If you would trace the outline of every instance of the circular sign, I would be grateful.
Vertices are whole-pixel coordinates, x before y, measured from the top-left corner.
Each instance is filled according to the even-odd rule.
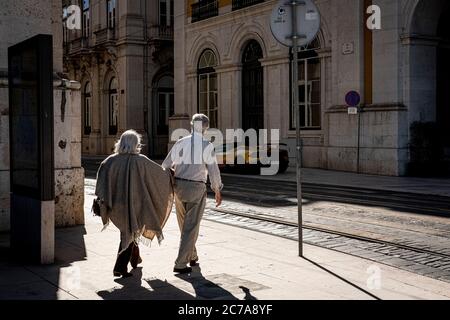
[[[351,92],[348,92],[345,98],[345,100],[348,106],[353,107],[358,106],[361,101],[361,98],[358,92],[354,91],[349,91]]]
[[[273,10],[271,17],[271,30],[277,41],[286,46],[291,47],[293,46],[292,36],[295,32],[299,37],[298,42],[298,46],[305,46],[312,42],[315,38],[320,29],[320,14],[316,6],[312,0],[303,0],[296,6],[297,14],[297,30],[293,31],[292,20],[292,7],[287,0],[280,0]]]

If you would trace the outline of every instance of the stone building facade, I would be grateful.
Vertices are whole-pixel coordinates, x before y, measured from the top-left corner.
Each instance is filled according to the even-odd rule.
[[[63,1],[65,8],[75,3],[81,10],[81,30],[64,30],[65,70],[71,77],[81,83],[82,101],[82,154],[87,155],[105,155],[110,154],[118,137],[127,129],[134,129],[143,135],[146,147],[143,151],[153,157],[162,157],[167,153],[168,133],[168,119],[173,113],[174,104],[173,87],[173,18],[174,0],[125,0],[77,1]],[[65,17],[69,19],[71,12],[65,9]]]
[[[450,157],[450,95],[448,75],[450,6],[447,0],[315,0],[321,14],[321,29],[315,41],[299,53],[299,101],[302,118],[303,162],[306,167],[348,171],[358,171],[357,165],[358,151],[360,156],[360,172],[395,176],[407,174],[412,158],[413,124],[432,122],[438,129],[442,138],[441,149]],[[296,123],[290,100],[290,50],[277,42],[271,34],[270,16],[278,0],[188,0],[175,3],[175,116],[171,118],[171,129],[188,125],[188,116],[199,111],[208,113],[213,120],[213,125],[222,130],[229,128],[269,128],[280,129],[281,140],[289,145],[291,157],[295,157],[295,131]],[[351,90],[359,91],[362,98],[360,145],[358,150],[358,116],[348,114],[344,96]],[[381,10],[381,30],[366,28],[369,15],[366,8],[376,4]],[[308,82],[305,86],[304,70],[308,70]]]
[[[54,86],[53,97],[54,101],[55,177],[55,226],[68,226],[84,224],[84,171],[81,165],[81,132],[80,128],[81,116],[79,106],[81,97],[79,90],[65,88],[62,74],[63,69],[62,24],[61,20],[62,6],[60,0],[45,1],[41,0],[28,0],[24,1],[1,1],[0,18],[0,231],[7,231],[10,227],[10,185],[9,130],[8,69],[8,47],[38,34],[49,34],[53,36]]]

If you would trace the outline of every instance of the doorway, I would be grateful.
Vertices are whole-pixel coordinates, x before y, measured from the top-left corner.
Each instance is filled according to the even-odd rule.
[[[174,98],[173,77],[168,75],[164,75],[157,81],[154,93],[153,124],[153,132],[152,157],[158,159],[164,159],[167,154],[169,139],[169,117],[174,116]]]

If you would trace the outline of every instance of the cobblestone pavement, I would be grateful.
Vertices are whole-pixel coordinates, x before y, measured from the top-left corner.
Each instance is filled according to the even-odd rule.
[[[359,240],[329,233],[306,229],[303,231],[305,243],[311,244],[364,258],[388,265],[393,266],[422,275],[448,282],[450,282],[450,257],[445,257],[433,254],[428,254],[411,250],[400,248],[394,245],[388,245]],[[211,209],[207,209],[204,217],[208,220],[275,235],[298,241],[298,228],[249,218],[239,217],[224,213],[217,212]]]
[[[365,241],[331,233],[303,228],[303,236],[305,243],[311,244],[360,257],[440,280],[450,282],[450,256],[447,255],[449,242],[441,242],[424,244],[417,240],[413,241],[413,235],[405,236],[409,231],[403,231],[391,226],[381,227],[367,225],[366,229],[374,228],[373,233],[360,233],[364,236],[385,241],[377,231],[388,229],[393,235],[395,231],[405,237],[396,236],[392,245],[381,243]],[[239,227],[262,232],[298,241],[298,231],[297,227],[285,225],[243,217],[235,216],[231,214],[214,211],[213,202],[210,198],[204,219],[232,225]],[[264,210],[255,211],[246,205],[227,202],[221,207],[227,210],[240,212],[261,217],[279,217],[289,215],[292,222],[292,215],[287,214],[287,209],[280,209],[281,215],[274,215],[276,211],[272,208],[269,213]],[[305,214],[305,223],[311,226],[315,218],[314,214]],[[395,245],[396,243],[413,247],[419,250],[410,250]],[[343,227],[346,222],[335,218],[333,222],[341,222]],[[347,227],[344,232],[348,233],[354,230]],[[429,254],[420,251],[419,249],[430,250]],[[330,225],[316,224],[329,229]],[[428,237],[424,236],[423,242]]]

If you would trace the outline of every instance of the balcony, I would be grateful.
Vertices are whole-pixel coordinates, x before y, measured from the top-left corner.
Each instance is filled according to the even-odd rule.
[[[216,0],[200,0],[199,2],[192,4],[192,22],[195,22],[207,19],[216,16],[218,16],[218,1]]]
[[[68,48],[68,53],[72,55],[75,54],[83,53],[83,52],[88,50],[90,45],[89,44],[89,40],[88,38],[80,37],[75,39],[74,39],[67,43],[66,45]]]
[[[150,27],[149,33],[149,37],[151,41],[173,41],[173,37],[174,35],[172,26],[154,25]]]
[[[247,7],[264,2],[264,0],[233,0],[232,3],[232,10],[238,10]]]
[[[108,43],[113,41],[116,40],[116,36],[115,29],[105,28],[94,32],[95,36],[95,42],[96,46],[101,45],[108,44]]]

